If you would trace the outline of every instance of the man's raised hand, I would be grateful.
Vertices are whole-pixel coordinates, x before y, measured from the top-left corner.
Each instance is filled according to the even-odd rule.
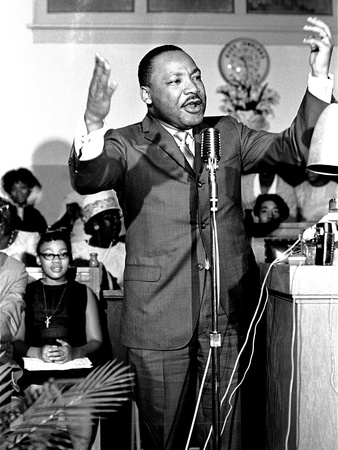
[[[110,82],[109,78],[111,70],[109,62],[98,53],[95,56],[95,66],[89,89],[86,111],[85,112],[85,120],[88,132],[93,131],[97,129],[102,128],[104,119],[108,115],[110,108],[112,95],[117,87],[117,83],[114,81]]]
[[[310,56],[310,64],[313,76],[327,78],[329,74],[329,70],[333,48],[332,36],[329,27],[322,21],[315,17],[308,17],[307,22],[308,22],[303,28],[304,31],[309,31],[310,33],[308,37],[303,40],[304,43],[309,44],[311,49]]]

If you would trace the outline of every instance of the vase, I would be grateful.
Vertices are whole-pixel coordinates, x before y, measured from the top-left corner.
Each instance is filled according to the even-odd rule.
[[[259,114],[253,110],[238,110],[231,114],[231,115],[239,121],[250,128],[257,130],[268,130],[269,128],[269,123],[265,115]]]

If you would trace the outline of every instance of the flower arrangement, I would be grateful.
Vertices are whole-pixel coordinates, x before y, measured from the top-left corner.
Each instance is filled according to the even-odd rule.
[[[266,117],[273,116],[273,106],[279,104],[280,96],[277,92],[268,86],[268,82],[262,85],[248,81],[244,83],[238,82],[236,85],[227,83],[219,88],[217,92],[223,94],[223,97],[221,109],[225,114],[234,116],[236,118],[245,123],[245,112],[251,112],[251,117],[256,116],[256,121],[260,120],[261,128],[263,123],[267,125]],[[252,126],[252,122],[248,124]]]

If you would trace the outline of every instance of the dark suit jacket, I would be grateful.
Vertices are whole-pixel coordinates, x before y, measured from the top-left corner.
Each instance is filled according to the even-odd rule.
[[[246,311],[251,311],[254,306],[259,278],[252,250],[244,231],[241,197],[241,173],[267,171],[272,167],[281,173],[305,165],[309,143],[314,126],[320,114],[327,105],[307,92],[295,120],[290,128],[279,134],[250,130],[231,117],[206,118],[204,122],[194,129],[196,148],[195,171],[188,165],[173,138],[157,121],[148,115],[140,123],[106,132],[104,152],[93,160],[80,162],[73,151],[70,160],[70,172],[73,186],[81,195],[109,189],[116,189],[123,209],[127,233],[126,238],[125,297],[122,316],[122,343],[131,347],[150,349],[174,349],[186,345],[190,339],[197,321],[202,296],[205,273],[204,266],[206,256],[210,259],[210,201],[208,172],[200,162],[200,131],[210,125],[220,130],[222,153],[217,173],[218,203],[217,221],[220,262],[220,296],[222,305],[231,322],[240,333]]]

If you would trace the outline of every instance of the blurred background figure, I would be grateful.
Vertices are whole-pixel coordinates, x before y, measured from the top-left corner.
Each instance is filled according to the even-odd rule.
[[[87,237],[84,231],[84,224],[82,218],[82,212],[81,205],[83,200],[83,196],[74,191],[66,195],[62,203],[59,217],[57,221],[49,227],[49,230],[54,230],[60,228],[66,228],[72,236],[73,241],[78,240],[82,240]]]
[[[47,229],[47,222],[40,212],[34,206],[38,201],[42,193],[42,186],[35,176],[27,168],[18,168],[20,169],[8,171],[2,178],[2,186],[3,190],[9,197],[12,203],[16,206],[17,214],[20,219],[17,229],[25,231],[35,231],[41,233]]]
[[[6,391],[17,387],[17,379],[22,373],[20,366],[14,361],[13,356],[12,340],[19,329],[23,316],[22,316],[25,306],[23,298],[27,283],[27,273],[24,265],[20,262],[4,253],[0,252],[0,365],[9,364],[12,370],[8,375],[8,379],[1,379],[1,397],[0,407],[10,402],[11,398],[6,396]],[[10,381],[8,385],[5,382]]]
[[[88,265],[92,253],[96,253],[98,261],[105,267],[108,277],[108,289],[123,288],[123,276],[125,264],[125,245],[120,236],[122,225],[122,212],[115,192],[112,190],[100,192],[95,194],[85,196],[82,203],[82,215],[84,222],[84,232],[90,237],[80,241],[76,240],[72,242],[72,248],[74,265]]]
[[[301,221],[315,223],[319,221],[322,217],[328,213],[329,204],[330,198],[338,198],[338,177],[332,177],[318,174],[307,169],[306,172],[307,179],[297,186],[295,188],[297,198],[298,210],[298,214]]]
[[[15,206],[13,205],[7,200],[0,197],[0,251],[22,262],[27,266],[36,266],[36,246],[41,234],[37,232],[32,232],[20,230],[19,228],[21,221],[17,214]]]
[[[274,173],[252,173],[254,174],[243,175],[241,179],[242,198],[243,212],[247,209],[253,209],[256,200],[259,195],[266,194],[277,194],[282,198],[289,208],[289,213],[288,222],[294,222],[298,220],[297,215],[297,199],[295,189],[292,185],[283,180],[280,176]]]
[[[277,194],[263,194],[258,196],[254,205],[253,210],[246,210],[244,221],[247,234],[250,237],[262,237],[267,236],[279,227],[280,223],[286,220],[289,215],[289,208],[281,196]]]

